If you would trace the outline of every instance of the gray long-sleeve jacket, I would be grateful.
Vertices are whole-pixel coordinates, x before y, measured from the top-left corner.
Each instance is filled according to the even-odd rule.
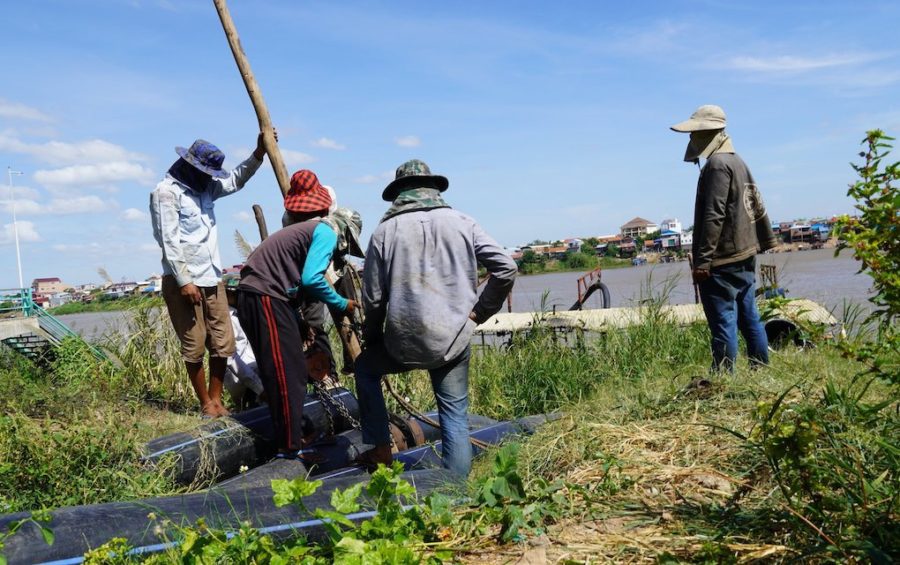
[[[711,155],[703,168],[698,183],[695,205],[693,251],[694,268],[707,270],[713,267],[740,261],[774,247],[777,243],[760,194],[751,173],[742,159],[735,153],[722,152]]]
[[[472,218],[448,207],[400,214],[381,223],[373,234],[366,254],[363,277],[363,303],[366,315],[365,337],[368,342],[381,340],[392,357],[410,368],[436,368],[458,357],[469,344],[475,325],[468,317],[473,311],[479,324],[498,311],[513,285],[517,271],[516,264],[491,237],[486,234]],[[477,294],[477,270],[479,262],[492,275],[479,298]]]

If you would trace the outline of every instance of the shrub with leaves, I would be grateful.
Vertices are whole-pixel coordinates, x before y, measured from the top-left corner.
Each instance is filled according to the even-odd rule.
[[[829,382],[819,398],[810,391],[800,391],[802,398],[789,400],[797,386],[788,388],[772,402],[762,401],[756,406],[754,428],[747,436],[730,431],[746,442],[746,446],[763,455],[779,488],[791,517],[800,519],[799,528],[811,528],[820,539],[817,550],[829,554],[840,554],[843,558],[888,559],[897,549],[900,538],[897,516],[900,500],[900,418],[896,411],[896,400],[889,399],[874,403],[864,400],[873,378],[866,383],[857,380],[841,388]]]
[[[518,471],[518,455],[520,447],[518,444],[507,444],[498,451],[494,460],[492,473],[476,485],[476,501],[480,510],[486,514],[489,521],[500,524],[499,538],[506,542],[522,539],[527,533],[539,533],[546,525],[559,519],[569,502],[562,493],[564,485],[560,480],[550,483],[541,478],[536,478],[528,489]]]
[[[863,343],[846,344],[847,353],[868,365],[871,371],[895,384],[900,384],[900,332],[897,328],[897,322],[900,318],[900,192],[894,184],[900,177],[900,162],[889,163],[885,161],[892,148],[893,139],[880,130],[868,131],[863,143],[867,149],[859,154],[865,163],[853,166],[860,179],[849,187],[848,194],[857,201],[856,207],[860,214],[854,217],[843,215],[834,228],[843,242],[835,254],[848,247],[861,264],[859,269],[872,277],[875,294],[870,300],[876,308],[869,319],[877,325],[877,338]]]

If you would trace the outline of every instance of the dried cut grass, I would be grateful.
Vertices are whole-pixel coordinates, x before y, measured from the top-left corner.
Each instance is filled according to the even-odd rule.
[[[760,454],[747,449],[746,443],[726,430],[748,435],[754,424],[753,410],[759,401],[771,401],[792,385],[798,385],[787,395],[787,402],[802,400],[826,380],[849,381],[859,369],[830,349],[814,351],[790,350],[773,356],[772,367],[753,373],[745,369],[735,375],[719,378],[710,387],[688,388],[691,377],[670,366],[644,375],[640,380],[618,379],[606,382],[589,399],[566,408],[564,417],[545,426],[525,442],[520,464],[526,481],[539,477],[549,480],[561,479],[581,490],[569,492],[573,504],[563,521],[548,527],[542,554],[526,543],[499,547],[489,531],[477,540],[467,540],[468,552],[459,557],[466,563],[526,563],[539,552],[546,563],[650,563],[682,561],[757,563],[808,561],[807,548],[818,541],[814,528],[793,520]],[[884,389],[870,392],[874,398],[885,395]]]

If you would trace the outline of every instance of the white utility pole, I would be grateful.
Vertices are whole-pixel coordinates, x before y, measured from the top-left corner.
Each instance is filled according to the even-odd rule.
[[[14,175],[22,175],[25,173],[18,171],[14,171],[8,166],[9,191],[13,217],[13,222],[15,242],[17,263],[19,283],[19,289],[24,288],[22,269],[21,262],[19,241],[16,216],[15,199],[14,200],[12,177]]]

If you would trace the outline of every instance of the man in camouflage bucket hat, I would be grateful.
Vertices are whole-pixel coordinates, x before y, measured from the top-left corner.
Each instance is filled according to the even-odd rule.
[[[684,158],[685,162],[698,163],[704,157],[706,162],[701,171],[696,193],[693,241],[693,280],[698,285],[701,300],[711,333],[712,369],[733,371],[738,349],[738,328],[745,339],[751,367],[768,364],[768,342],[756,308],[755,285],[756,254],[774,247],[776,241],[757,186],[746,164],[735,152],[730,138],[725,131],[726,121],[725,113],[719,106],[705,105],[698,108],[689,119],[670,127],[673,131],[691,134]]]
[[[222,279],[222,268],[218,247],[214,204],[219,198],[233,194],[240,190],[259,168],[265,153],[260,133],[254,153],[230,172],[223,169],[224,155],[216,146],[203,139],[196,140],[189,148],[176,147],[179,157],[150,196],[150,212],[155,238],[162,251],[162,292],[172,322],[181,344],[181,352],[189,378],[200,403],[203,417],[228,416],[222,397],[227,360],[235,351],[235,341]],[[207,385],[203,362],[207,349],[210,356],[209,369],[210,377]]]
[[[516,264],[490,236],[471,218],[450,208],[440,195],[449,185],[445,177],[433,174],[424,162],[412,159],[397,168],[395,180],[385,188],[382,197],[392,204],[370,239],[363,274],[363,302],[366,316],[364,331],[365,349],[356,362],[356,382],[361,411],[363,440],[376,447],[360,456],[360,462],[369,466],[392,461],[387,413],[381,386],[381,375],[419,369],[428,369],[437,403],[441,428],[443,466],[463,476],[470,472],[472,454],[468,433],[468,371],[470,351],[469,343],[475,326],[498,311],[513,285],[517,270]],[[476,293],[478,264],[483,265],[491,276],[480,297]]]

